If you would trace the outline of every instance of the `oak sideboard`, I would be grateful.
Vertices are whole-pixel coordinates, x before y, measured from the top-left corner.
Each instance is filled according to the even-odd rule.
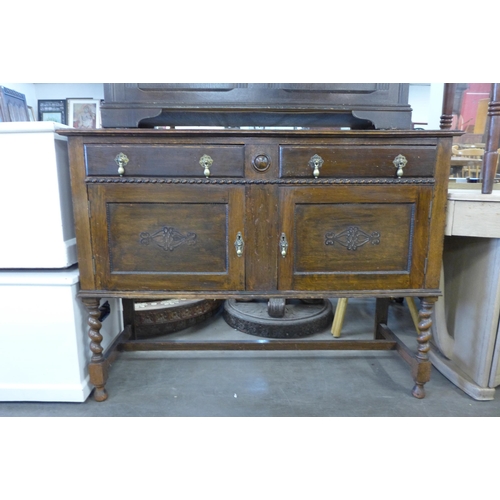
[[[68,140],[81,289],[79,295],[88,309],[91,358],[89,371],[96,401],[107,399],[106,384],[110,364],[118,351],[154,349],[173,350],[196,349],[218,350],[361,349],[394,349],[409,363],[415,383],[411,394],[421,399],[432,368],[428,357],[432,307],[438,296],[444,232],[446,197],[453,135],[452,131],[368,130],[259,130],[249,129],[161,130],[136,128],[132,129],[60,130]],[[288,299],[311,299],[345,297],[378,297],[373,340],[293,339],[201,342],[139,339],[134,335],[133,300],[162,298],[267,299],[274,314],[279,316]],[[417,297],[421,298],[415,346],[406,346],[387,325],[388,305],[391,297]],[[125,329],[107,353],[101,346],[99,300],[109,297],[123,298]]]

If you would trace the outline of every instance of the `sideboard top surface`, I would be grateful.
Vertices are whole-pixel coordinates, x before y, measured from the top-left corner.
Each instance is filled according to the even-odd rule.
[[[385,138],[405,138],[410,139],[457,136],[464,132],[457,130],[366,130],[361,131],[353,130],[342,130],[326,128],[322,129],[222,129],[201,128],[197,129],[152,129],[130,128],[86,129],[70,129],[62,128],[55,131],[59,134],[64,136],[103,137],[121,136],[126,137],[197,137],[201,136],[206,137],[275,137],[316,138],[320,137],[331,138]]]

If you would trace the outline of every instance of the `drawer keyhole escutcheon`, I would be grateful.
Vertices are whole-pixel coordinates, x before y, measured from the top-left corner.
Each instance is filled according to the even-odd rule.
[[[280,239],[280,249],[281,255],[284,259],[286,256],[288,248],[288,244],[285,233],[282,233]]]
[[[261,154],[257,156],[256,156],[253,161],[253,165],[256,170],[260,172],[264,172],[265,171],[269,168],[271,163],[269,159],[266,155],[262,154]]]
[[[200,159],[199,162],[202,167],[203,167],[204,171],[204,175],[208,178],[211,174],[210,169],[213,163],[213,159],[208,155],[204,154]]]
[[[393,163],[397,170],[397,177],[400,178],[403,176],[403,170],[407,163],[407,161],[406,157],[400,154],[393,159]]]
[[[244,241],[241,232],[238,232],[234,244],[236,251],[237,256],[240,257],[243,255]]]
[[[320,155],[314,154],[310,159],[308,163],[309,165],[313,170],[313,174],[314,178],[318,178],[320,173],[320,170],[324,162],[324,161]]]
[[[118,166],[118,175],[123,176],[125,172],[125,168],[124,167],[128,164],[129,160],[127,156],[124,153],[120,152],[115,158],[114,160]]]

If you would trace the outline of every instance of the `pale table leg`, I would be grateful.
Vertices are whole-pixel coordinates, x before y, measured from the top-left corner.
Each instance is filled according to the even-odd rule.
[[[339,298],[337,304],[331,331],[332,335],[336,338],[340,337],[341,332],[343,325],[346,310],[347,306],[348,300],[347,298]]]

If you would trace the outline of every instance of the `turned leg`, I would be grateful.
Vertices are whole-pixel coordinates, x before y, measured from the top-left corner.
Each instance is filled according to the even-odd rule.
[[[89,328],[88,335],[91,341],[90,348],[92,355],[89,367],[90,382],[95,386],[94,395],[95,401],[102,401],[106,400],[108,396],[105,389],[105,385],[107,378],[107,364],[102,354],[104,349],[101,345],[103,338],[100,332],[102,325],[100,318],[102,313],[99,307],[100,299],[96,298],[84,298],[82,300],[88,312],[88,324]]]
[[[135,303],[133,299],[122,299],[123,319],[124,327],[129,327],[131,333],[130,338],[134,340],[137,338],[135,328]]]
[[[385,297],[383,298],[377,298],[376,301],[375,317],[374,334],[374,339],[383,339],[384,337],[379,331],[379,325],[383,324],[387,326],[388,320],[388,315],[390,302],[390,298]]]
[[[412,374],[415,381],[415,385],[412,391],[413,396],[420,399],[425,398],[424,384],[430,380],[431,364],[428,355],[430,348],[430,340],[431,336],[430,331],[432,324],[431,314],[437,297],[428,297],[421,300],[421,308],[418,313],[419,322],[417,339],[418,345],[418,350],[415,359],[416,362],[413,366]]]

